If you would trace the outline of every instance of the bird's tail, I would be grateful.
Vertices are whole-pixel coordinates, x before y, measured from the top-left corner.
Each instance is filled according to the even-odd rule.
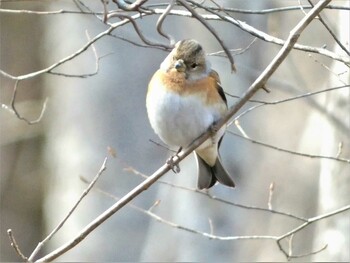
[[[196,159],[197,163],[198,179],[198,189],[207,189],[213,186],[217,181],[220,183],[229,187],[235,187],[234,181],[232,179],[228,173],[224,168],[221,163],[219,156],[216,160],[215,165],[212,167],[207,164],[196,152],[195,154]]]

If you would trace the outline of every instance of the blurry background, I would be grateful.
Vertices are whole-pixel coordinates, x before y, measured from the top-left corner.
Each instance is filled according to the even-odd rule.
[[[149,140],[160,142],[148,123],[145,105],[147,83],[168,52],[136,46],[108,35],[96,42],[95,47],[100,58],[98,74],[85,78],[60,76],[45,74],[19,83],[16,104],[19,112],[31,121],[38,117],[45,98],[49,99],[42,122],[29,126],[5,109],[1,109],[1,174],[0,261],[19,261],[18,257],[10,246],[6,231],[11,228],[24,254],[29,255],[37,245],[63,218],[86,187],[79,176],[92,179],[101,166],[109,146],[115,149],[117,158],[109,158],[106,171],[96,185],[120,198],[144,179],[123,169],[128,166],[150,176],[171,154]],[[302,157],[267,148],[227,133],[221,146],[221,155],[226,168],[233,176],[237,186],[232,190],[219,185],[210,190],[211,194],[237,203],[267,208],[270,184],[274,182],[272,205],[274,209],[308,218],[328,212],[349,204],[350,166],[346,163],[326,159]],[[59,261],[284,261],[285,257],[272,240],[216,241],[163,224],[130,207],[125,207],[107,221],[75,248],[60,257]],[[262,106],[240,118],[240,125],[251,139],[298,152],[336,157],[340,141],[343,149],[339,157],[350,159],[349,121],[349,87],[275,105]],[[75,52],[87,42],[86,30],[92,38],[109,27],[92,15],[67,13],[53,15],[19,14],[0,11],[1,37],[1,69],[15,77],[45,68]],[[212,223],[213,233],[220,236],[264,235],[281,235],[300,225],[299,221],[271,213],[228,206],[195,193],[156,183],[132,202],[147,210],[157,199],[162,201],[152,211],[167,220],[204,232],[210,232]],[[269,101],[279,100],[310,92],[349,84],[349,68],[327,57],[294,50],[267,84],[272,93],[258,92],[254,99]],[[294,260],[349,261],[350,233],[349,211],[310,226],[293,237],[293,253],[298,255],[316,251],[328,243],[328,248],[317,255]],[[225,91],[233,95],[241,95],[275,56],[281,47],[258,39],[247,51],[234,57],[238,73],[232,75],[227,58],[210,56],[212,67],[218,71]],[[93,191],[84,200],[65,225],[45,247],[39,255],[44,255],[71,239],[85,226],[113,203],[113,199]],[[287,39],[290,30],[305,16],[301,10],[264,14],[263,15],[232,13],[233,17],[276,37]],[[196,19],[168,15],[162,28],[176,39],[193,38],[201,42],[208,54],[222,49],[214,38]],[[30,1],[3,1],[0,9],[48,11],[59,10],[86,10],[84,5],[95,11],[104,11],[99,1],[62,1],[49,3]],[[339,54],[346,55],[319,21],[313,21],[300,38],[299,43],[316,47],[324,46]],[[255,37],[228,23],[211,21],[212,25],[230,49],[246,48]],[[322,15],[344,45],[349,49],[349,10],[327,9]],[[86,52],[55,70],[62,73],[80,75],[94,72],[96,59],[90,47]],[[307,1],[236,1],[217,1],[221,6],[251,10],[258,10],[303,4],[308,5]],[[181,163],[181,174],[168,173],[162,180],[191,188],[196,186],[196,169],[192,155]],[[153,15],[136,20],[146,37],[156,41],[167,43],[154,29],[159,16]],[[1,75],[1,103],[9,106],[15,82]],[[140,42],[132,26],[129,24],[113,31],[114,35]],[[350,6],[348,1],[333,1],[332,5]],[[239,130],[233,125],[228,130],[240,134]],[[228,96],[229,106],[237,99]],[[150,0],[147,5],[165,2]],[[240,112],[256,104],[248,103]],[[116,9],[115,3],[110,3],[108,9]]]

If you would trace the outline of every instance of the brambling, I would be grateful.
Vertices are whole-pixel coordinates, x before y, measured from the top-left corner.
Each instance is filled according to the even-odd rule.
[[[154,74],[149,84],[146,101],[148,116],[151,125],[155,132],[163,142],[170,146],[178,147],[182,148],[187,146],[202,134],[227,112],[227,101],[223,90],[220,84],[219,74],[211,68],[210,64],[201,45],[196,40],[184,40],[176,43],[174,48],[161,64],[159,69]],[[227,127],[223,126],[201,145],[195,150],[195,154],[198,170],[198,189],[207,189],[213,186],[217,181],[226,186],[234,187],[235,185],[232,179],[221,163],[218,150],[226,128]]]

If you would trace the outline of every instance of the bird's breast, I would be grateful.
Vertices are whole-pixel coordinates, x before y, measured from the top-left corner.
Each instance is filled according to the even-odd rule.
[[[147,106],[148,115],[152,128],[165,143],[171,146],[181,146],[186,147],[195,139],[209,128],[210,125],[212,124],[222,116],[222,108],[220,105],[212,104],[208,104],[207,95],[204,90],[200,92],[189,92],[185,93],[177,91],[181,88],[169,89],[169,85],[161,81],[157,80],[155,84],[152,79],[148,92],[146,104]]]

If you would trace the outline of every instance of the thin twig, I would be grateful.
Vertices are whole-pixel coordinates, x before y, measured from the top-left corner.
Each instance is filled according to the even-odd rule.
[[[282,103],[291,101],[312,96],[323,93],[337,90],[346,88],[350,88],[350,85],[348,84],[345,85],[333,87],[311,92],[309,92],[302,94],[298,95],[288,98],[280,100],[272,101],[269,102],[265,101],[253,100],[249,100],[252,102],[260,103],[266,105],[276,105]],[[239,96],[235,96],[225,93],[229,96],[239,98]]]
[[[244,14],[248,14],[263,15],[275,13],[291,11],[295,11],[300,10],[301,6],[304,10],[311,9],[312,7],[308,5],[304,5],[300,6],[291,6],[272,8],[258,10],[246,9],[231,8],[225,7],[216,8],[214,7],[209,7],[216,11],[222,11],[235,13]],[[331,9],[348,11],[350,8],[345,6],[341,6],[329,5],[324,9]]]
[[[319,64],[324,68],[331,74],[336,77],[339,82],[346,86],[347,84],[348,86],[347,82],[343,81],[340,77],[341,74],[339,74],[333,71],[329,66],[325,65],[326,64],[322,62],[315,58],[312,54],[308,54],[308,57],[312,58],[314,61],[314,62]]]
[[[30,262],[34,261],[34,259],[37,254],[46,243],[59,231],[72,214],[81,202],[83,199],[90,191],[102,174],[107,168],[106,164],[107,162],[107,157],[105,157],[101,167],[98,172],[88,186],[83,192],[79,198],[73,206],[69,211],[67,215],[64,218],[54,229],[45,239],[38,243],[37,247],[34,250],[30,256],[29,259]]]
[[[121,40],[136,46],[139,47],[145,48],[156,49],[167,52],[167,51],[171,50],[170,46],[169,49],[166,49],[162,47],[146,45],[147,44],[142,44],[132,40],[128,39],[125,37],[112,34],[109,35],[112,37]]]
[[[293,234],[289,237],[288,244],[288,258],[290,258],[293,254],[293,244],[294,234]]]
[[[63,14],[82,15],[103,15],[103,12],[88,12],[71,10],[67,10],[61,9],[53,11],[44,11],[28,10],[24,10],[6,9],[0,8],[0,13],[9,14],[19,14],[23,15],[27,14],[42,15],[58,15]]]
[[[296,255],[292,255],[288,256],[287,260],[295,258],[302,258],[317,254],[325,250],[326,248],[327,250],[328,244],[325,244],[323,247],[317,250],[310,252],[302,254]]]
[[[350,205],[347,205],[340,208],[330,212],[317,216],[310,218],[304,223],[296,227],[290,231],[278,237],[276,241],[279,248],[286,257],[287,259],[289,258],[289,254],[283,247],[281,243],[282,240],[293,235],[308,226],[318,221],[322,220],[326,218],[331,217],[344,212],[350,210]],[[317,253],[317,251],[316,251],[308,254]],[[321,249],[322,250],[318,250],[319,252],[323,250]]]
[[[47,73],[54,75],[66,77],[81,78],[87,78],[98,74],[99,73],[100,61],[104,56],[103,57],[99,57],[95,46],[94,44],[91,44],[91,48],[93,52],[95,60],[95,68],[94,72],[90,73],[82,74],[69,74],[65,73],[55,72],[52,70],[48,71]],[[87,38],[90,43],[91,39],[91,38],[87,30],[85,32]]]
[[[118,17],[120,18],[129,20],[133,26],[135,30],[135,31],[143,42],[148,45],[151,46],[153,46],[161,48],[168,50],[168,49],[172,48],[172,45],[166,45],[161,43],[157,43],[150,40],[146,38],[143,34],[141,30],[137,24],[135,20],[136,19],[131,16],[128,16],[123,14],[117,13],[111,13],[108,15],[108,19],[112,18],[113,17]]]
[[[337,154],[336,152],[336,156],[338,159],[341,155],[343,150],[343,142],[339,142],[338,147]]]
[[[300,156],[317,159],[326,159],[341,162],[350,164],[350,159],[341,158],[337,157],[321,155],[308,154],[294,151],[275,146],[270,144],[264,143],[260,141],[255,140],[248,137],[243,136],[229,130],[226,131],[226,132],[233,135],[238,137],[249,141],[255,144],[259,145],[272,149],[279,151],[284,152],[295,155]]]
[[[250,99],[249,102],[259,103],[259,105],[252,106],[247,109],[243,111],[238,115],[231,121],[229,122],[227,126],[229,126],[233,124],[237,120],[241,118],[245,115],[261,107],[271,105],[276,105],[287,102],[312,96],[323,93],[337,90],[350,87],[350,85],[344,85],[342,86],[328,88],[321,90],[313,92],[310,92],[291,97],[285,99],[268,102],[266,101],[256,100]],[[322,105],[318,103],[314,100],[311,100],[309,104],[322,113],[326,114],[327,118],[328,118],[338,127],[343,131],[346,133],[348,132],[348,128],[346,124],[343,119],[337,118],[337,117],[326,112]],[[241,96],[237,96],[227,93],[226,91],[226,95],[234,98],[238,98]]]
[[[21,251],[18,245],[14,236],[13,237],[12,229],[8,229],[7,231],[8,237],[9,237],[11,246],[13,247],[16,253],[20,256],[23,261],[27,262],[28,260],[29,259],[25,256],[24,255]]]
[[[268,209],[271,210],[272,210],[272,200],[275,186],[274,182],[271,182],[270,187],[269,185],[269,190],[268,205]]]
[[[234,122],[234,123],[236,127],[245,138],[249,138],[249,137],[245,131],[240,124],[239,120],[237,118]]]
[[[323,25],[336,42],[343,51],[349,56],[350,56],[350,52],[349,51],[341,42],[332,30],[324,20],[320,13],[318,16],[319,20]],[[314,5],[311,0],[308,0],[309,4],[313,7]]]
[[[103,7],[103,22],[105,23],[107,22],[108,8],[107,9],[108,0],[101,0]]]
[[[92,45],[97,41],[104,37],[109,35],[116,29],[126,24],[130,23],[130,19],[125,19],[117,23],[111,24],[109,28],[106,30],[98,34],[79,49],[75,52],[66,57],[65,57],[51,65],[46,68],[37,71],[22,75],[18,76],[14,76],[2,70],[0,70],[0,74],[8,78],[15,80],[21,80],[33,78],[45,73],[47,73],[73,59],[77,57],[81,54],[83,53]],[[139,18],[141,14],[137,14],[131,17],[132,18]]]
[[[33,125],[39,123],[42,119],[46,110],[47,104],[49,99],[47,97],[44,102],[40,113],[37,119],[31,121],[21,115],[16,108],[15,103],[16,105],[17,87],[18,89],[19,80],[16,80],[14,87],[12,96],[10,104],[12,106],[8,106],[5,104],[1,104],[1,108],[5,109],[6,110],[15,115],[18,119],[23,121],[27,123],[29,125]]]
[[[231,52],[235,52],[234,55],[240,55],[244,53],[251,48],[252,45],[256,42],[257,38],[255,37],[245,48],[233,49],[228,50]],[[225,54],[225,51],[222,50],[220,51],[209,53],[208,52],[207,56],[218,56],[222,57],[219,55]]]
[[[124,0],[111,0],[115,3],[116,3],[119,8],[125,11],[139,11],[140,8],[144,3],[148,1],[149,0],[137,0],[131,4],[127,4]]]
[[[175,3],[175,0],[171,0],[171,1],[168,6],[165,10],[165,11],[159,18],[156,25],[156,28],[159,34],[163,36],[169,40],[170,44],[170,46],[173,46],[175,44],[175,40],[173,36],[164,32],[162,28],[163,23],[166,17],[169,13],[173,7]]]
[[[170,149],[169,147],[163,144],[157,142],[151,139],[149,139],[150,142],[158,146],[167,150],[171,152],[175,153],[178,151]]]
[[[303,14],[306,15],[308,14],[304,11],[304,8],[302,4],[301,5],[301,0],[298,0],[299,7]]]

